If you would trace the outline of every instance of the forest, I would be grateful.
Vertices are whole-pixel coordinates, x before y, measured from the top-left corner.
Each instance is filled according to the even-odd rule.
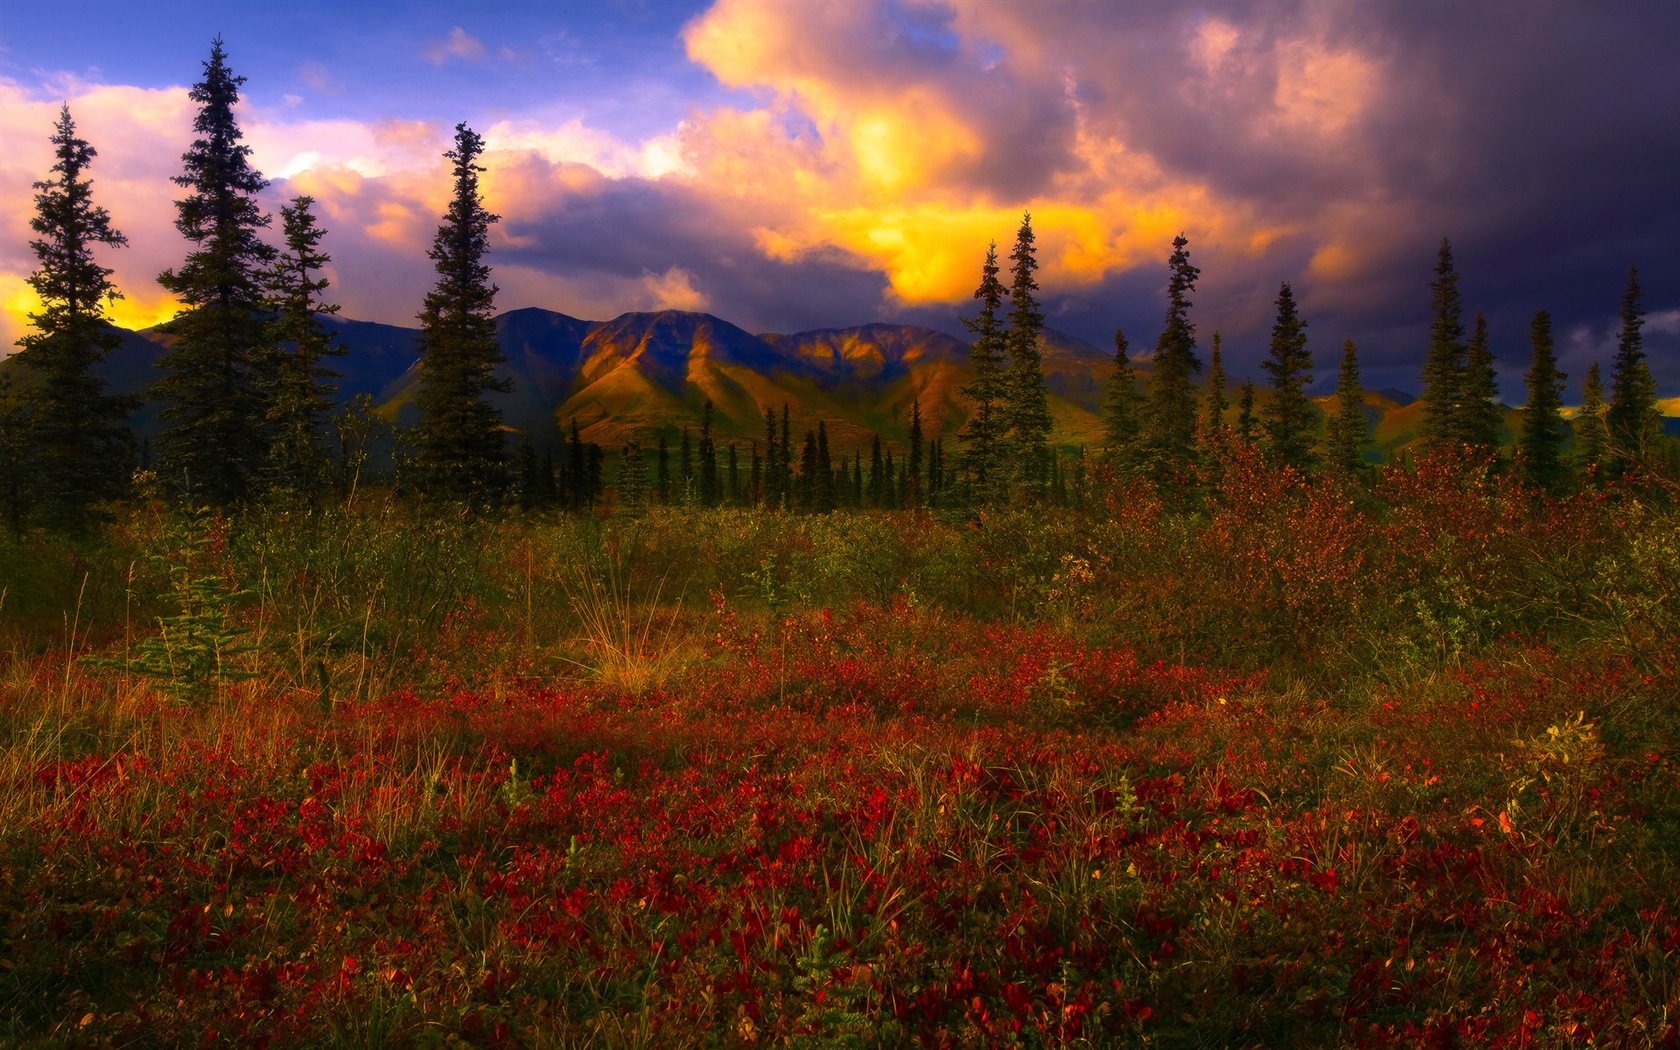
[[[799,447],[785,406],[763,404],[762,443],[719,449],[705,402],[695,442],[605,449],[557,429],[548,462],[485,399],[501,384],[478,135],[455,129],[451,201],[431,250],[438,282],[422,303],[417,424],[395,434],[389,473],[345,453],[382,421],[335,400],[325,233],[305,197],[283,207],[277,248],[233,114],[239,86],[218,40],[192,97],[201,106],[179,183],[184,262],[158,279],[183,302],[151,389],[163,429],[142,448],[128,426],[136,405],[94,375],[117,336],[103,317],[113,274],[94,255],[125,243],[91,193],[93,151],[65,108],[52,134],[58,163],[36,189],[37,312],[0,388],[0,1044],[20,1046],[1659,1046],[1680,1040],[1680,468],[1643,352],[1641,287],[1630,271],[1608,384],[1594,365],[1568,414],[1547,313],[1534,315],[1526,399],[1513,432],[1497,403],[1485,324],[1465,317],[1450,243],[1436,258],[1417,436],[1398,456],[1376,456],[1351,340],[1329,408],[1308,396],[1305,325],[1288,282],[1280,285],[1263,389],[1227,380],[1216,334],[1202,362],[1191,311],[1199,272],[1182,235],[1170,246],[1163,330],[1146,358],[1117,332],[1098,447],[1057,445],[1038,354],[1042,329],[1031,217],[979,267],[962,425],[930,436],[913,402],[904,445],[840,452],[819,420]]]

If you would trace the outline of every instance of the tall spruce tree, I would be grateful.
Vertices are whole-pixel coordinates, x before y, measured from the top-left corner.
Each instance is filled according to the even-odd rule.
[[[918,397],[913,399],[909,435],[909,446],[906,470],[906,488],[905,508],[914,509],[923,504],[923,481],[924,435]]]
[[[1276,303],[1277,311],[1269,346],[1269,357],[1261,365],[1271,378],[1273,395],[1262,408],[1267,438],[1267,455],[1275,464],[1305,471],[1312,466],[1317,427],[1317,412],[1304,390],[1311,379],[1312,360],[1307,347],[1306,322],[1300,318],[1290,284],[1283,281]]]
[[[1370,442],[1370,426],[1363,409],[1363,392],[1354,341],[1350,338],[1345,341],[1344,352],[1338,374],[1337,410],[1326,422],[1326,456],[1330,469],[1349,476],[1360,474],[1365,468],[1365,451]]]
[[[1595,485],[1601,481],[1609,444],[1609,436],[1599,362],[1593,361],[1583,383],[1583,402],[1573,421],[1576,466],[1584,482]]]
[[[1185,236],[1181,233],[1173,242],[1173,251],[1169,258],[1168,311],[1155,351],[1146,410],[1143,419],[1142,446],[1149,471],[1162,481],[1180,475],[1194,461],[1197,414],[1197,399],[1193,376],[1202,369],[1195,352],[1195,328],[1189,317],[1190,297],[1201,270],[1191,264]]]
[[[718,504],[720,493],[719,478],[715,444],[712,435],[713,402],[708,398],[704,403],[702,423],[698,443],[699,476],[698,480],[699,500],[702,506],[712,507]]]
[[[1207,388],[1203,401],[1203,413],[1202,426],[1210,441],[1216,445],[1220,443],[1227,428],[1224,416],[1231,404],[1225,390],[1227,375],[1223,366],[1221,333],[1215,330],[1211,339]]]
[[[266,477],[273,488],[300,493],[318,493],[326,487],[332,463],[326,445],[326,421],[332,410],[335,374],[323,359],[344,354],[321,319],[337,313],[340,307],[325,301],[320,294],[330,285],[322,270],[332,259],[319,249],[324,233],[312,211],[313,197],[299,196],[281,210],[285,246],[268,276],[274,330],[256,358],[269,447]]]
[[[826,514],[834,511],[837,501],[836,486],[825,421],[819,419],[816,433],[813,465],[814,471],[812,490],[812,508],[815,512]]]
[[[1606,419],[1609,439],[1609,466],[1612,473],[1619,474],[1644,457],[1661,432],[1661,419],[1658,409],[1655,383],[1649,371],[1642,343],[1644,316],[1636,268],[1630,268],[1629,283],[1623,295],[1619,313],[1621,325],[1611,379],[1611,395]]]
[[[155,442],[159,474],[172,488],[190,486],[196,498],[224,504],[241,498],[266,458],[264,416],[252,359],[270,337],[266,273],[277,252],[258,237],[271,221],[256,199],[267,183],[251,165],[234,113],[245,78],[230,72],[221,38],[215,38],[203,77],[188,96],[200,106],[193,125],[197,137],[183,156],[184,171],[172,180],[191,192],[177,203],[176,229],[194,246],[181,267],[160,273],[158,282],[180,299],[185,309],[162,329],[172,340],[157,362],[163,374],[150,388],[151,398],[162,403],[163,430]]]
[[[420,386],[416,401],[420,414],[415,436],[415,463],[423,492],[431,498],[477,502],[497,499],[507,486],[508,464],[500,411],[486,399],[488,392],[510,392],[512,382],[495,377],[496,366],[504,361],[496,335],[492,309],[498,288],[490,281],[490,268],[485,262],[489,227],[500,218],[486,210],[481,198],[478,176],[484,169],[476,163],[484,150],[482,138],[463,123],[457,125],[453,148],[443,155],[452,163],[453,195],[429,253],[439,277],[420,314]]]
[[[123,493],[132,456],[132,436],[128,428],[129,399],[109,395],[92,368],[121,342],[104,315],[105,302],[121,296],[110,279],[113,270],[98,264],[94,248],[126,246],[127,239],[113,227],[107,209],[92,203],[91,181],[83,176],[97,151],[77,134],[68,106],[64,105],[51,140],[57,157],[48,179],[34,183],[36,214],[30,225],[38,237],[29,243],[39,263],[28,279],[42,306],[28,318],[35,331],[19,340],[18,365],[31,373],[33,405],[16,413],[16,447],[7,471],[18,488],[17,522],[21,528],[22,488],[31,488],[44,521],[71,532],[81,531],[92,521],[94,504]]]
[[[999,314],[1006,292],[998,277],[996,242],[991,242],[983,264],[981,282],[973,296],[982,304],[975,318],[964,318],[963,323],[973,337],[970,346],[971,382],[961,390],[972,404],[969,416],[958,436],[964,444],[963,469],[978,503],[992,500],[999,467],[997,454],[1003,421],[1005,341],[1003,323]]]
[[[1562,453],[1565,431],[1562,403],[1563,383],[1567,376],[1558,370],[1549,312],[1540,309],[1532,318],[1530,336],[1532,354],[1530,367],[1526,375],[1527,400],[1521,414],[1521,432],[1518,439],[1519,463],[1523,479],[1529,486],[1556,494],[1565,487],[1565,473]]]
[[[1129,354],[1129,343],[1122,329],[1115,332],[1115,350],[1114,367],[1105,386],[1102,413],[1104,429],[1104,459],[1113,469],[1122,474],[1129,473],[1136,467],[1140,427],[1141,402]]]
[[[1038,266],[1030,215],[1025,213],[1010,257],[1013,263],[1008,326],[1004,339],[1009,361],[1005,382],[1004,420],[1006,433],[1005,444],[1013,476],[1030,491],[1038,491],[1045,480],[1050,461],[1048,438],[1052,425],[1044,379],[1039,341],[1045,322],[1036,297],[1038,286],[1034,275]]]
[[[1436,448],[1454,445],[1462,439],[1462,401],[1467,352],[1461,315],[1462,309],[1450,243],[1443,237],[1439,250],[1432,289],[1432,315],[1429,347],[1422,377],[1422,432],[1426,443]]]
[[[1497,382],[1485,319],[1479,313],[1475,320],[1472,337],[1467,347],[1465,365],[1461,379],[1458,436],[1459,442],[1479,455],[1492,456],[1499,449],[1504,427],[1498,404]]]

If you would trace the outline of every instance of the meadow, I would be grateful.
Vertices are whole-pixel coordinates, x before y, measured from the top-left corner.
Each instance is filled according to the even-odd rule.
[[[0,539],[0,1041],[8,1046],[1508,1046],[1660,1046],[1680,1041],[1680,517],[1673,492],[1627,485],[1550,499],[1473,465],[1429,459],[1361,484],[1270,469],[1236,455],[1190,500],[1099,479],[1056,508],[798,515],[747,509],[651,508],[637,515],[421,513],[377,492],[346,504],[274,506],[223,515],[135,502],[95,539]]]

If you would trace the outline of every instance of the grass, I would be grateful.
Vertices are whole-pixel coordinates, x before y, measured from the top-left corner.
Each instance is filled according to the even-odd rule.
[[[1680,824],[1673,511],[1620,497],[1538,503],[1495,480],[1466,484],[1425,472],[1389,478],[1364,505],[1260,473],[1229,472],[1222,492],[1191,516],[1123,491],[1078,510],[955,518],[886,514],[828,518],[654,509],[637,521],[418,519],[396,505],[232,517],[194,569],[229,593],[228,626],[250,641],[237,670],[200,696],[128,669],[122,657],[173,614],[167,556],[180,523],[147,509],[80,546],[41,536],[0,550],[5,638],[0,705],[0,1044],[21,1046],[192,1045],[868,1046],[1665,1045],[1678,1037],[1680,923],[1673,906]]]

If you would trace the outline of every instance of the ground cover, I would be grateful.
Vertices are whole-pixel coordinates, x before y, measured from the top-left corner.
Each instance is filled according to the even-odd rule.
[[[1629,492],[1549,503],[1460,473],[1395,472],[1371,494],[1341,492],[1256,470],[1236,473],[1193,515],[1128,490],[1055,513],[810,517],[658,510],[637,520],[424,518],[384,505],[215,517],[137,510],[94,545],[37,539],[7,551],[0,703],[0,1042],[17,1045],[1090,1046],[1672,1045],[1680,992],[1680,921],[1673,902],[1680,821],[1675,514]]]

